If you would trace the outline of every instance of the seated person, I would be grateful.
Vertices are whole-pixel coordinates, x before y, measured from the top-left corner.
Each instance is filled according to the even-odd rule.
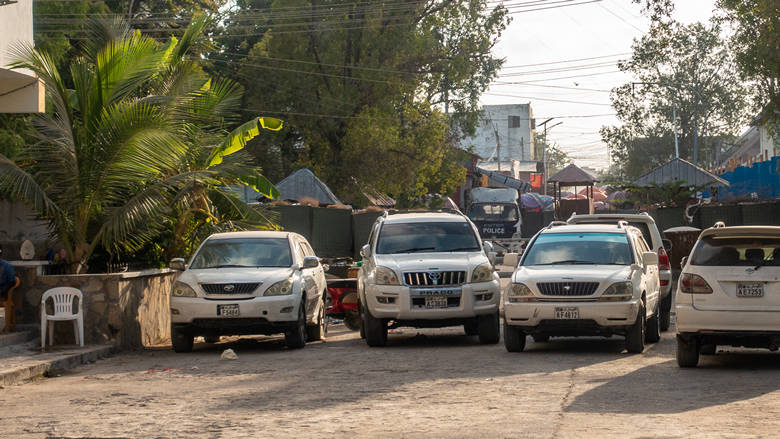
[[[0,301],[6,300],[9,289],[14,286],[16,281],[15,276],[14,268],[7,261],[2,258],[2,249],[0,249]]]
[[[778,247],[773,250],[772,257],[772,261],[768,263],[774,266],[780,266],[780,247]]]
[[[761,264],[765,258],[765,254],[763,249],[759,248],[752,248],[745,251],[745,259],[750,265],[754,265]]]

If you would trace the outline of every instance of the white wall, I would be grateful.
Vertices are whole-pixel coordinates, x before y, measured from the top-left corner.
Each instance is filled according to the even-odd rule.
[[[17,3],[0,6],[0,113],[27,113],[44,111],[44,87],[29,70],[11,70],[7,67],[13,60],[12,50],[22,44],[32,45],[33,41],[33,17],[32,12],[33,0],[18,0]]]
[[[496,131],[498,134],[498,140],[500,147],[500,156],[502,163],[506,161],[511,163],[511,160],[527,161],[540,160],[534,157],[533,138],[533,131],[530,126],[533,115],[530,104],[512,104],[510,105],[487,105],[482,107],[483,113],[474,137],[463,140],[462,145],[464,149],[472,145],[474,146],[474,152],[485,160],[495,161],[497,157]],[[518,128],[509,128],[509,122],[510,116],[518,117],[520,125]]]

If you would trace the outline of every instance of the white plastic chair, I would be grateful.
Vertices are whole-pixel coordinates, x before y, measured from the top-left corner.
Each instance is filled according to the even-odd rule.
[[[72,320],[75,334],[78,344],[83,347],[84,343],[82,294],[80,290],[72,287],[57,287],[47,290],[43,295],[41,301],[41,346],[44,350],[46,345],[47,325],[48,327],[48,337],[52,346],[54,341],[53,334],[54,324],[48,321],[63,321]],[[53,300],[54,310],[54,314],[47,314],[46,307],[46,301],[51,298]],[[73,313],[73,302],[74,298],[78,298],[77,313]]]

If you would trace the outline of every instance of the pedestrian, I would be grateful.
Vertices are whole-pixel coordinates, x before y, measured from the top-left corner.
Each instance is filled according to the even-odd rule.
[[[8,291],[16,282],[14,269],[12,265],[2,258],[2,249],[0,249],[0,300],[4,301],[7,297]]]

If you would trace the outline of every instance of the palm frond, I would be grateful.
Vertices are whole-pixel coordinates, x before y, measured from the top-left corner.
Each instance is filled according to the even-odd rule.
[[[207,166],[213,166],[222,162],[224,156],[227,156],[244,148],[247,142],[258,135],[261,128],[274,131],[282,130],[283,123],[280,119],[259,117],[249,121],[243,124],[231,132],[225,139],[212,153],[208,161]]]
[[[60,209],[48,196],[43,188],[38,184],[33,176],[23,170],[15,163],[4,155],[0,154],[0,194],[11,199],[20,200],[29,205],[38,212],[47,217],[52,217],[56,216],[60,213]]]

